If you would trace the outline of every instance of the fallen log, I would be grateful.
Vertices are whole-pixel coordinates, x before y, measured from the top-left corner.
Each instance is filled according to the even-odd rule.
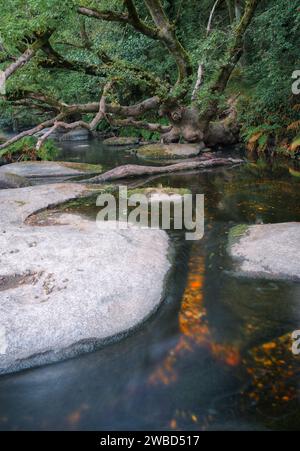
[[[204,169],[216,167],[242,164],[243,160],[239,159],[225,158],[216,158],[205,159],[198,158],[166,166],[157,166],[159,167],[151,166],[129,165],[120,166],[90,179],[82,181],[84,183],[99,184],[116,180],[137,177],[149,175],[164,174],[177,172],[198,169]]]

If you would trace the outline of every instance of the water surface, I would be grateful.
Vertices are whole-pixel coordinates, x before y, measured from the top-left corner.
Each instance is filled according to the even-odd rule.
[[[291,175],[287,166],[276,164],[270,167],[260,163],[236,168],[229,168],[156,178],[149,181],[148,186],[188,187],[195,193],[205,193],[206,229],[204,240],[193,243],[186,242],[182,233],[170,233],[175,259],[169,279],[164,302],[158,312],[141,328],[127,339],[95,352],[64,362],[0,378],[0,429],[132,430],[210,430],[214,429],[237,430],[241,429],[256,430],[300,430],[300,358],[291,354],[291,333],[300,327],[300,285],[296,283],[238,278],[226,253],[228,231],[236,224],[274,223],[289,221],[300,221],[299,178]],[[118,149],[107,149],[95,142],[65,146],[59,159],[103,164],[107,169],[126,162],[136,162],[136,157]],[[92,202],[87,201],[83,205],[70,207],[69,211],[77,211],[89,217],[95,217],[97,212]]]

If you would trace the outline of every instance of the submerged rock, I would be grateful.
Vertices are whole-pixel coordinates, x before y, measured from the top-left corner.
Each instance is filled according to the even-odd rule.
[[[5,165],[0,167],[0,175],[11,174],[22,177],[25,177],[29,179],[40,178],[48,178],[52,177],[65,178],[74,177],[89,174],[96,174],[101,173],[102,169],[101,165],[95,165],[76,163],[39,161],[32,162],[22,162]]]
[[[145,195],[147,202],[156,203],[161,203],[167,201],[168,203],[171,199],[172,202],[181,202],[184,195],[191,194],[190,190],[183,188],[178,188],[164,187],[152,187],[133,189],[129,190],[128,193],[129,196],[137,194]]]
[[[247,226],[238,226],[232,229],[230,233],[229,251],[231,256],[235,259],[238,265],[237,269],[241,273],[253,277],[275,279],[285,279],[300,280],[300,223],[283,223],[281,224],[274,224]]]
[[[60,129],[62,128],[51,131],[53,132],[49,135],[49,139],[55,140],[58,141],[62,136],[62,135],[66,133],[65,129]],[[38,132],[34,135],[37,138],[39,138],[43,136],[50,131],[50,128],[46,128]]]
[[[61,184],[26,188],[0,192],[1,211],[0,216],[0,256],[1,260],[0,281],[0,374],[56,361],[94,349],[98,345],[128,332],[144,321],[161,304],[165,277],[170,265],[168,258],[169,244],[167,234],[160,230],[145,230],[132,226],[125,230],[114,229],[114,222],[102,223],[102,228],[97,228],[96,223],[76,215],[63,214],[58,218],[56,226],[41,227],[24,225],[24,220],[32,213],[42,208],[80,196],[88,189],[83,185]]]
[[[57,129],[50,134],[48,138],[58,141],[82,141],[87,140],[90,138],[90,134],[89,130],[84,128],[79,127],[75,129],[68,132],[67,133],[66,129],[62,128]],[[38,138],[41,137],[50,130],[50,128],[46,128],[34,135]]]
[[[145,146],[138,149],[137,154],[138,157],[153,160],[158,159],[156,160],[184,159],[197,156],[203,150],[205,146],[198,144],[171,144],[167,145],[163,144],[153,144]]]
[[[25,178],[13,173],[4,172],[0,172],[0,189],[10,189],[26,187],[30,186],[30,182]]]
[[[63,134],[60,139],[62,141],[82,141],[89,140],[90,136],[90,133],[88,129],[82,128],[77,128],[75,129]]]
[[[131,137],[110,137],[112,138],[105,139],[103,142],[104,145],[111,146],[117,146],[115,147],[121,146],[119,147],[123,146],[125,147],[130,146],[139,145],[140,141],[140,139],[139,138]]]

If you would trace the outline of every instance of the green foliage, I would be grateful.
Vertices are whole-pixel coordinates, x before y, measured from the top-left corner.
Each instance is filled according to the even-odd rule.
[[[0,158],[3,158],[9,161],[13,161],[17,160],[20,161],[37,160],[50,161],[54,160],[58,153],[58,148],[53,140],[47,140],[43,145],[37,152],[36,148],[37,140],[35,137],[26,137],[21,140],[15,143],[4,149],[0,153]]]
[[[242,94],[239,106],[239,115],[245,131],[250,126],[249,134],[253,134],[252,127],[265,127],[265,131],[270,132],[275,131],[277,136],[288,136],[287,129],[288,125],[299,118],[299,113],[293,109],[293,96],[291,91],[292,81],[292,73],[300,67],[299,48],[295,44],[298,40],[300,29],[300,19],[296,3],[292,0],[276,0],[276,2],[269,0],[266,4],[264,11],[256,17],[245,42],[246,53],[243,62],[243,66],[240,71],[238,79],[234,79],[236,91],[239,88]]]
[[[53,140],[47,140],[37,152],[36,151],[37,158],[43,161],[51,161],[55,159],[57,157],[59,150],[56,144]]]
[[[293,141],[291,145],[291,148],[293,151],[299,148],[300,146],[300,135],[298,135]]]
[[[230,229],[228,236],[228,248],[230,249],[238,242],[239,242],[242,237],[246,235],[249,228],[249,225],[243,224],[239,224]]]
[[[7,82],[8,97],[12,99],[24,92],[39,92],[65,103],[82,103],[98,101],[101,90],[107,78],[116,78],[118,82],[109,100],[118,104],[131,104],[153,95],[153,89],[146,80],[145,70],[159,80],[159,88],[155,93],[164,98],[168,95],[164,83],[174,83],[177,78],[177,69],[174,59],[161,43],[136,32],[130,25],[95,20],[79,16],[76,11],[79,5],[124,13],[124,2],[120,0],[6,0],[1,7],[0,39],[0,70],[7,66],[7,61],[1,63],[8,56],[15,58],[32,43],[33,36],[51,29],[53,33],[51,40],[52,47],[68,61],[97,66],[106,71],[108,77],[87,75],[84,71],[56,70],[46,69],[42,64],[48,56],[42,51]],[[221,110],[226,108],[227,99],[240,93],[238,111],[245,141],[263,153],[273,141],[280,148],[287,152],[299,146],[299,129],[289,128],[299,120],[299,111],[293,108],[294,99],[291,93],[291,76],[293,71],[300,68],[298,41],[300,28],[300,18],[295,0],[264,0],[260,6],[254,20],[245,37],[243,58],[233,73],[227,91],[223,97],[216,96]],[[190,94],[195,82],[199,63],[203,62],[205,69],[204,84],[201,89],[198,100],[198,108],[203,111],[214,98],[208,89],[215,80],[217,69],[222,65],[232,38],[235,25],[234,9],[228,9],[228,4],[233,5],[234,1],[219,2],[213,18],[211,33],[207,36],[207,22],[215,0],[161,0],[167,15],[176,28],[177,35],[190,56],[194,72],[185,85],[176,86],[172,95],[178,95],[187,89],[186,103],[190,101]],[[12,101],[0,101],[0,126],[4,127],[27,128],[48,116],[39,109],[37,117],[34,110],[18,106]],[[148,131],[126,128],[119,132],[124,136],[139,136],[146,140],[158,139],[159,135]],[[153,22],[143,0],[134,0],[140,16],[146,24],[153,26]],[[89,48],[85,48],[82,34],[83,25],[90,44]],[[102,131],[109,129],[109,124],[102,122],[98,128]],[[144,119],[157,122],[157,114]],[[104,54],[109,56],[113,62],[105,62]]]

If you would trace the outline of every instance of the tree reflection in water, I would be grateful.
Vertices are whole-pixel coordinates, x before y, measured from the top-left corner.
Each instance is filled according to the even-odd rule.
[[[241,360],[239,348],[234,345],[218,343],[214,340],[207,317],[207,312],[204,303],[205,263],[205,256],[196,254],[197,246],[195,245],[193,249],[189,264],[189,271],[187,285],[182,299],[181,308],[179,315],[179,330],[181,334],[175,347],[169,351],[168,355],[160,366],[154,370],[149,379],[150,384],[162,383],[167,385],[177,380],[176,362],[187,352],[193,352],[195,347],[204,347],[210,351],[215,358],[230,366],[238,366]]]

